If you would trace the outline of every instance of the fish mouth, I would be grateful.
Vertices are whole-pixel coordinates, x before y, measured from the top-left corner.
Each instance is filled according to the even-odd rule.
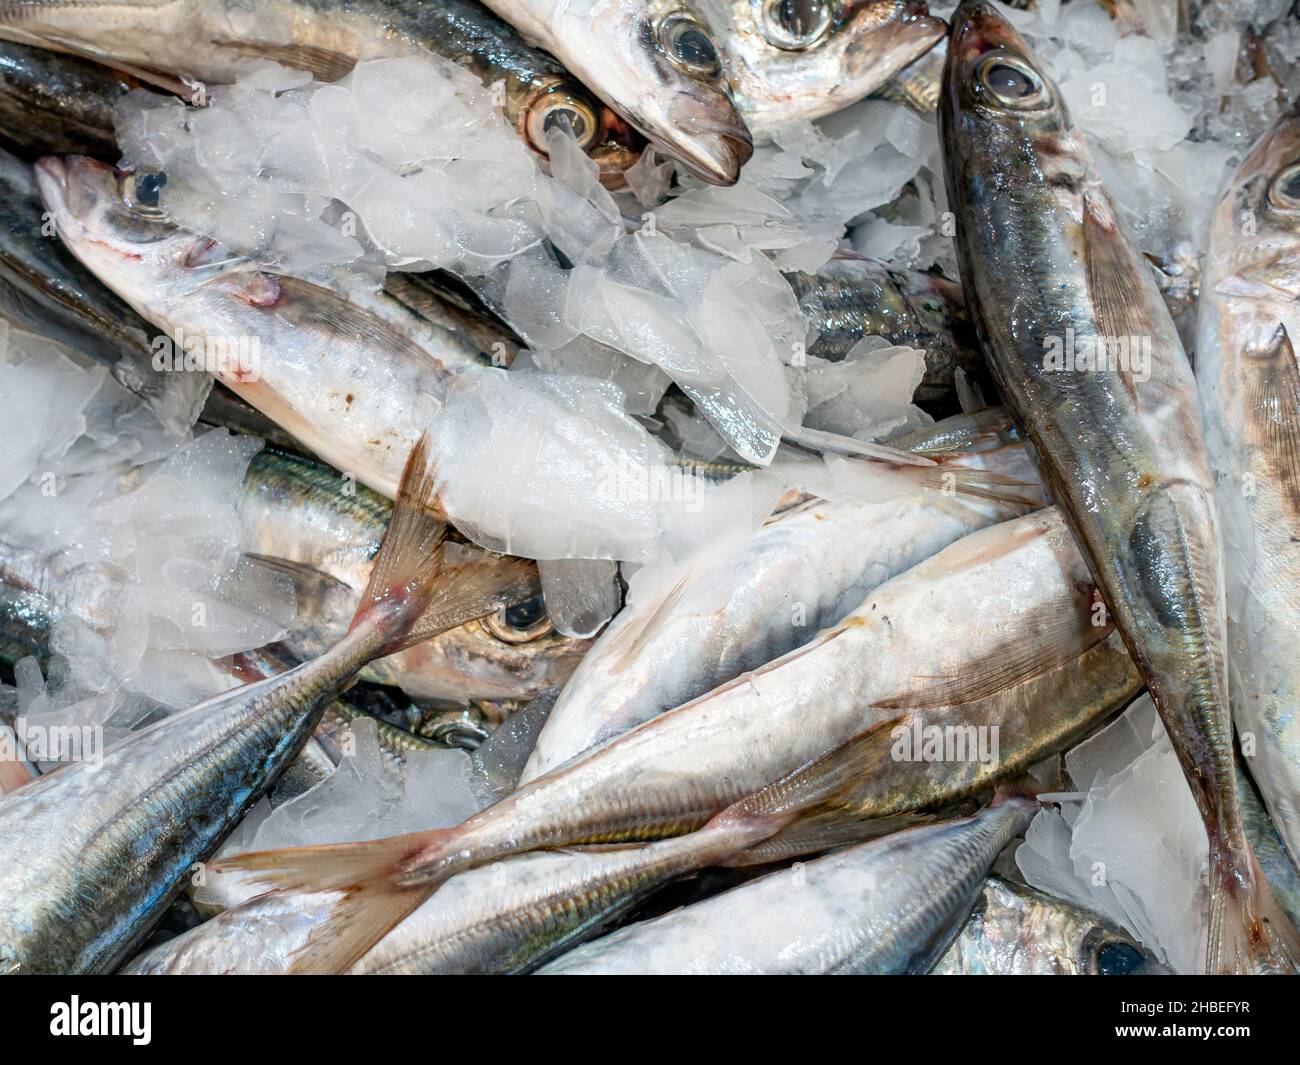
[[[60,157],[46,156],[37,160],[34,166],[36,183],[42,199],[55,218],[57,225],[66,233],[68,224],[73,223],[85,229],[81,222],[102,199],[108,186],[116,187],[116,172],[114,168],[97,160],[81,156]]]
[[[859,14],[866,24],[862,30],[846,29],[850,40],[845,56],[849,76],[855,80],[871,81],[871,92],[930,51],[948,34],[949,26],[943,18],[931,15],[924,0],[913,0],[885,23],[878,22],[868,8]]]
[[[690,94],[683,93],[678,96],[669,109],[669,136],[662,135],[650,138],[664,153],[679,161],[698,177],[711,184],[722,186],[735,185],[742,167],[753,155],[753,141],[749,130],[728,99],[725,116],[719,114],[719,109],[699,100]]]

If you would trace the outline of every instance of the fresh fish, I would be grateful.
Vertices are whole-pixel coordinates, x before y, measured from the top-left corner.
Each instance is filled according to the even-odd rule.
[[[1035,450],[1093,568],[1107,603],[1160,712],[1207,828],[1210,847],[1208,971],[1290,971],[1300,959],[1300,938],[1273,901],[1243,834],[1232,769],[1221,551],[1193,375],[1150,270],[1130,243],[1080,134],[1028,45],[991,5],[967,0],[955,16],[940,110],[949,202],[954,212],[963,280],[995,377]],[[1082,369],[1076,358],[1103,344],[1103,358]]]
[[[1237,780],[1245,831],[1265,875],[1279,903],[1294,925],[1300,928],[1300,870],[1288,855],[1286,847],[1268,813],[1255,785],[1238,767]]]
[[[986,882],[964,927],[933,970],[935,975],[1162,975],[1168,971],[1136,941],[1100,916],[1022,884],[992,875]]]
[[[719,813],[697,832],[639,846],[576,849],[561,853],[535,852],[461,873],[381,941],[350,970],[354,974],[472,974],[524,972],[595,934],[664,882],[731,855],[797,819],[802,812],[831,800],[855,776],[864,741],[852,740]],[[293,956],[328,919],[339,894],[284,891],[261,895],[142,955],[123,970],[132,974],[285,973],[291,968]]]
[[[948,946],[979,893],[990,866],[1007,843],[1027,827],[1038,806],[1033,800],[1011,797],[969,818],[919,827],[859,845],[765,877],[655,919],[630,926],[573,951],[538,970],[543,975],[618,974],[901,975],[927,973]]]
[[[541,732],[521,781],[528,783],[596,745],[795,649],[849,613],[871,590],[968,533],[1010,516],[1007,506],[970,497],[933,491],[874,504],[814,499],[772,517],[740,552],[702,558],[654,595],[647,595],[619,613],[567,683]],[[1024,480],[1027,497],[1042,506],[1047,502],[1035,488],[1033,466],[1022,446],[964,457],[944,470],[980,470]]]
[[[807,354],[840,362],[864,336],[880,336],[892,343],[916,348],[925,352],[926,372],[914,396],[915,403],[949,414],[956,411],[954,375],[959,368],[969,375],[984,376],[983,360],[959,284],[937,274],[896,270],[872,259],[835,258],[814,275],[799,272],[786,275],[800,301],[806,320],[818,331]]]
[[[1139,690],[1136,673],[1106,627],[1092,624],[1095,589],[1059,514],[1050,509],[971,534],[872,592],[855,611],[802,647],[677,709],[660,715],[532,782],[455,828],[360,844],[266,852],[229,859],[227,866],[257,873],[274,886],[351,891],[326,933],[301,960],[302,968],[336,970],[349,964],[455,871],[520,851],[578,843],[657,838],[694,830],[722,808],[869,727],[876,726],[878,764],[858,778],[868,792],[845,803],[860,820],[908,815],[988,786],[1004,774],[1020,772],[1104,721]],[[931,721],[952,743],[930,759],[924,746],[934,738],[920,727]],[[799,853],[800,836],[786,839],[775,853]],[[897,735],[889,729],[905,716],[909,727]],[[992,752],[994,737],[1005,738],[1008,747]]]
[[[1300,368],[1295,345],[1300,343],[1300,111],[1292,107],[1252,149],[1224,191],[1214,216],[1200,302],[1196,359],[1207,446],[1216,482],[1227,575],[1228,641],[1233,717],[1246,761],[1294,861],[1300,863],[1300,553]]]
[[[906,106],[922,116],[931,116],[937,110],[947,52],[945,39],[901,71],[877,91],[874,95]]]
[[[121,384],[144,399],[168,430],[180,434],[192,425],[211,385],[204,375],[163,372],[154,368],[151,342],[157,331],[108,289],[61,244],[48,221],[30,166],[0,149],[0,313],[27,329],[54,339],[106,365]]]
[[[77,761],[0,799],[0,972],[106,972],[125,960],[180,891],[192,865],[207,858],[311,736],[324,709],[370,659],[446,626],[448,620],[488,611],[503,588],[481,582],[458,581],[454,595],[444,594],[443,567],[431,564],[445,528],[434,515],[433,475],[424,438],[411,455],[398,506],[364,601],[347,636],[322,657],[282,675],[228,691],[125,738],[105,752],[99,763]]]
[[[942,40],[947,28],[943,20],[929,15],[925,0],[870,0],[849,4],[828,0],[700,0],[700,10],[721,44],[722,58],[739,108],[751,130],[760,133],[784,122],[819,118],[843,108],[870,94]]]
[[[120,154],[114,133],[113,107],[121,97],[139,85],[138,79],[76,57],[5,41],[0,44],[0,129],[6,139],[32,155],[55,154],[87,154],[115,162]]]
[[[231,258],[211,242],[170,225],[150,203],[140,203],[138,180],[86,157],[46,158],[37,163],[37,181],[62,239],[79,259],[129,303],[172,337],[190,338],[214,368],[218,379],[332,465],[391,498],[395,494],[404,454],[426,425],[451,373],[481,365],[479,354],[451,334],[420,320],[430,338],[420,343],[389,319],[327,288],[290,277],[260,272],[247,260]]]
[[[550,0],[487,0],[485,5],[574,71],[590,88],[665,154],[677,160],[701,178],[716,185],[734,185],[741,167],[752,154],[751,135],[733,103],[714,38],[685,0],[569,0],[559,5]]]
[[[514,30],[473,0],[362,0],[343,4],[324,0],[155,0],[144,4],[127,0],[99,0],[73,5],[56,1],[4,0],[0,4],[0,37],[84,55],[192,98],[196,81],[209,85],[232,82],[242,67],[262,58],[307,71],[322,81],[335,81],[349,73],[357,61],[427,51],[473,71],[487,85],[503,85],[502,112],[532,151],[547,156],[547,129],[558,120],[567,120],[579,143],[601,167],[602,180],[621,187],[622,173],[640,154],[640,144],[625,123],[551,57],[526,44]]]
[[[267,448],[251,460],[239,506],[244,552],[290,573],[298,591],[298,617],[285,645],[299,658],[314,657],[342,636],[363,592],[393,504],[363,486],[348,483],[335,471],[316,462]],[[535,595],[366,666],[361,679],[400,687],[414,698],[463,703],[473,700],[526,699],[565,681],[592,641],[561,636],[554,630],[541,597]],[[477,559],[489,566],[501,558],[458,543],[447,547],[467,566]]]

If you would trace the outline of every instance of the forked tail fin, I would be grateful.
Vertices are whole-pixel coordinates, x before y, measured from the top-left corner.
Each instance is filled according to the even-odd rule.
[[[1250,850],[1248,874],[1244,876],[1228,847],[1212,842],[1209,865],[1209,912],[1206,971],[1211,974],[1249,975],[1280,974],[1294,975],[1300,972],[1300,936],[1276,900],[1269,884]]]

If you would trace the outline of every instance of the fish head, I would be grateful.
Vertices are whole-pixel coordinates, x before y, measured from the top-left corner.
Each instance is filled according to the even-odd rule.
[[[980,146],[995,153],[1016,144],[1032,143],[1050,155],[1059,154],[1062,144],[1056,143],[1070,136],[1072,125],[1064,102],[1041,61],[1014,27],[990,3],[966,0],[953,15],[940,102],[948,150]]]
[[[1076,941],[1077,972],[1083,975],[1125,976],[1130,975],[1169,975],[1170,971],[1140,944],[1119,929],[1103,923],[1087,923],[1081,928],[1082,934]]]
[[[724,74],[719,50],[706,26],[682,0],[650,0],[634,3],[607,1],[591,4],[590,19],[579,39],[565,41],[565,59],[612,107],[656,146],[702,179],[716,185],[734,185],[741,167],[752,155],[752,138],[734,103]]]
[[[1217,206],[1209,255],[1217,292],[1289,303],[1300,300],[1300,100],[1280,116],[1242,161]]]
[[[558,123],[566,124],[578,146],[598,165],[601,184],[615,190],[626,187],[625,171],[640,158],[645,145],[645,139],[612,109],[590,93],[585,87],[573,80],[556,78],[533,90],[518,108],[516,121],[519,134],[532,151],[544,160],[548,158],[548,133]]]
[[[936,45],[946,33],[946,22],[930,15],[925,0],[727,0],[706,0],[705,12],[723,39],[724,61],[747,122],[757,130],[794,119],[811,119],[830,114],[868,95]]]
[[[46,156],[37,161],[35,168],[37,187],[62,241],[90,270],[136,308],[150,305],[181,269],[191,270],[212,252],[213,243],[169,222],[158,200],[166,175],[128,172],[84,156]]]

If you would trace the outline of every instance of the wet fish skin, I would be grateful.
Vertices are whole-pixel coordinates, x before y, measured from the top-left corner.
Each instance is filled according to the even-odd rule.
[[[486,0],[486,6],[556,57],[662,152],[672,156],[705,181],[720,185],[734,185],[740,169],[752,153],[752,139],[731,98],[714,41],[689,4],[679,0],[572,0],[558,5],[548,0]]]
[[[972,817],[914,828],[839,851],[795,868],[775,873],[655,919],[630,926],[569,953],[539,969],[539,975],[628,974],[894,975],[926,973],[944,952],[981,889],[990,866],[1007,843],[1027,827],[1038,806],[1033,800],[1013,797]]]
[[[738,554],[701,560],[672,585],[619,613],[573,673],[543,728],[520,782],[527,783],[601,743],[795,649],[852,610],[875,587],[970,532],[1011,516],[1015,509],[982,500],[931,492],[875,504],[813,500],[771,518]],[[1030,494],[1035,473],[1019,446],[967,458],[961,464],[1011,476],[1027,476]]]
[[[75,57],[12,42],[0,42],[0,127],[6,139],[31,154],[88,154],[114,162],[119,154],[114,133],[113,106],[123,95],[140,85],[137,79]]]
[[[991,5],[966,0],[954,17],[940,110],[949,202],[954,208],[964,284],[997,381],[1031,441],[1103,588],[1105,599],[1160,711],[1207,828],[1211,847],[1209,971],[1289,970],[1300,956],[1300,942],[1261,881],[1242,828],[1235,792],[1225,657],[1224,602],[1217,524],[1192,372],[1148,266],[1130,245],[1080,135],[1028,45]],[[1047,353],[1070,337],[1128,338],[1149,344],[1149,376],[1139,367],[1103,372],[1054,372]],[[996,94],[988,77],[1000,79],[1003,97]],[[1025,291],[1026,276],[1039,282]]]
[[[353,679],[362,664],[401,638],[419,622],[436,580],[429,567],[433,547],[441,541],[442,527],[427,511],[433,495],[424,442],[413,453],[403,495],[412,501],[400,509],[380,576],[348,635],[322,657],[282,675],[229,690],[131,735],[109,748],[98,762],[80,761],[40,778],[0,802],[0,971],[79,973],[111,971],[127,957],[182,888],[192,866],[208,857],[308,740],[326,706]]]
[[[1126,933],[1099,916],[1015,881],[989,876],[963,928],[933,970],[934,975],[1164,975],[1169,971]]]
[[[1233,718],[1251,771],[1294,861],[1300,864],[1300,667],[1295,650],[1300,643],[1300,368],[1295,345],[1300,342],[1300,111],[1289,109],[1252,149],[1225,188],[1214,214],[1198,310],[1197,375],[1211,465],[1215,476],[1227,576],[1228,657],[1231,668]],[[1252,220],[1248,232],[1243,232],[1243,219]]]
[[[0,311],[18,324],[65,344],[107,366],[117,381],[146,401],[169,430],[180,434],[192,425],[211,385],[201,374],[170,374],[154,369],[151,342],[157,331],[105,286],[59,242],[49,227],[31,167],[0,149]]]
[[[941,41],[947,28],[942,19],[930,16],[924,0],[874,0],[842,6],[822,0],[701,0],[699,9],[716,34],[739,109],[752,130],[759,134],[786,121],[824,117],[870,94]]]
[[[510,26],[470,0],[438,0],[437,4],[408,0],[166,0],[98,0],[77,4],[7,0],[0,4],[0,38],[64,50],[99,60],[189,96],[186,79],[215,85],[234,81],[241,66],[262,58],[310,72],[321,81],[334,81],[348,74],[358,60],[404,55],[415,49],[429,51],[469,69],[487,84],[504,84],[503,113],[533,152],[546,156],[545,121],[562,111],[586,124],[580,142],[601,167],[603,181],[621,186],[623,172],[640,155],[640,144],[622,121],[551,57],[527,45]]]

